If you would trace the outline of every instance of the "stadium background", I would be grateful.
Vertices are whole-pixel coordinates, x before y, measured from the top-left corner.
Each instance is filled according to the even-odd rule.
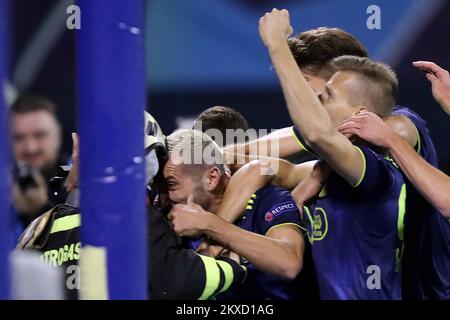
[[[146,50],[148,89],[148,106],[167,133],[193,118],[206,108],[215,105],[225,105],[236,108],[246,116],[251,127],[271,129],[287,126],[291,124],[275,73],[271,70],[269,58],[258,36],[257,25],[258,18],[273,7],[284,8],[290,10],[292,23],[295,33],[319,26],[340,27],[355,35],[368,49],[372,58],[391,64],[397,72],[400,82],[398,104],[410,106],[427,120],[438,151],[441,167],[450,173],[450,149],[447,144],[448,120],[432,98],[428,83],[423,74],[413,68],[410,62],[420,59],[433,61],[450,70],[450,1],[442,0],[283,0],[279,1],[261,0],[196,0],[192,1],[176,0],[146,0]],[[70,132],[75,130],[76,81],[75,74],[75,32],[63,28],[67,17],[66,8],[74,1],[58,0],[16,0],[11,2],[10,65],[10,77],[14,89],[19,92],[31,92],[48,96],[59,105],[59,115],[64,127],[64,152],[69,153],[71,147]],[[381,10],[381,30],[369,30],[366,26],[366,21],[370,14],[366,13],[367,6],[377,4]]]

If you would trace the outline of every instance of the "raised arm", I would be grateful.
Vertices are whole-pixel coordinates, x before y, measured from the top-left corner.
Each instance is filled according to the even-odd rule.
[[[260,19],[259,28],[261,37],[268,50],[273,64],[281,84],[290,115],[294,123],[298,127],[303,138],[310,147],[326,161],[339,174],[353,185],[357,185],[361,180],[364,169],[364,159],[359,150],[353,146],[350,141],[337,131],[329,116],[301,73],[292,55],[287,43],[287,38],[292,30],[289,21],[289,13],[285,10],[280,11],[275,9]]]
[[[372,144],[387,148],[401,169],[415,187],[432,205],[446,217],[450,217],[450,178],[442,172],[428,163],[421,157],[417,153],[406,140],[401,137],[387,125],[375,114],[368,112],[350,118],[343,123],[339,128],[343,133],[350,134],[355,134]]]

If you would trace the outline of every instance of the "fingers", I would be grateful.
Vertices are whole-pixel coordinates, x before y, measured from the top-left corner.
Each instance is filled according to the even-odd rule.
[[[79,137],[77,133],[76,132],[72,132],[71,137],[72,135],[73,149],[77,151],[79,150]]]
[[[285,9],[280,10],[276,8],[273,8],[270,12],[266,12],[260,19],[259,22],[261,23],[264,18],[272,14],[275,14],[280,13],[285,15],[289,17],[289,11]]]
[[[187,205],[190,206],[195,205],[194,199],[194,195],[190,194],[192,195],[189,195],[187,201]]]
[[[198,253],[203,251],[207,249],[209,245],[207,242],[203,241],[199,244],[199,245],[197,249],[194,251]]]
[[[371,112],[365,111],[357,114],[346,119],[338,126],[338,130],[340,130],[341,126],[345,125],[343,124],[351,123],[359,128],[361,128],[366,122],[367,121],[372,121],[378,118],[379,118],[379,116]]]
[[[360,136],[361,134],[362,123],[360,123],[353,121],[349,121],[347,122],[342,124],[338,127],[338,131],[342,134],[348,138],[349,138],[353,135],[355,135]]]
[[[427,76],[428,80],[432,81],[433,80],[439,79],[443,77],[448,76],[448,71],[440,67],[440,66],[433,62],[427,61],[417,61],[412,64],[417,68],[421,69],[427,72],[428,72],[426,76]],[[430,73],[432,73],[435,77],[430,79],[428,75]]]
[[[347,129],[340,130],[341,134],[342,134],[348,138],[349,138],[353,135],[360,136],[361,134],[361,130],[357,128],[345,128]]]
[[[352,120],[347,121],[338,126],[338,131],[346,130],[351,128],[356,129],[360,129],[362,123],[360,122],[356,119],[352,119]]]
[[[428,80],[433,83],[434,82],[439,79],[435,76],[436,75],[432,73],[428,73],[425,75]]]
[[[79,137],[77,133],[73,132],[71,136],[72,136],[72,140],[73,144],[72,149],[72,161],[76,161],[78,160],[79,150]],[[74,159],[75,158],[77,159]]]
[[[443,69],[433,62],[427,61],[415,61],[417,62],[413,62],[413,66],[414,66],[417,68],[423,69],[426,71],[434,73],[438,73],[440,71],[444,71],[444,69]]]
[[[72,166],[68,176],[64,184],[67,192],[71,192],[78,187],[78,177],[79,155],[79,137],[77,133],[73,132],[71,136],[72,136],[72,140],[73,144],[72,149]]]
[[[238,263],[240,263],[240,256],[234,252],[230,251],[228,255],[228,257]]]

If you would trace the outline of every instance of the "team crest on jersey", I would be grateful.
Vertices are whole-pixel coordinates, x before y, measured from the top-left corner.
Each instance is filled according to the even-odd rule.
[[[305,212],[306,212],[309,221],[308,230],[308,237],[310,242],[319,241],[324,239],[328,231],[328,222],[327,215],[324,209],[317,206],[312,213],[306,208]]]
[[[275,217],[283,214],[297,209],[297,207],[294,203],[293,201],[289,201],[277,205],[269,209],[270,210],[265,213],[265,220],[268,222],[272,221]]]

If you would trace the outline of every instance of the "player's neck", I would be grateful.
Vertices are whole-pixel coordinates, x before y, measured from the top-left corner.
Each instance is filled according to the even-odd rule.
[[[223,196],[224,195],[218,195],[214,197],[210,203],[209,207],[208,207],[207,211],[214,213],[216,213],[218,210],[220,206]]]
[[[223,176],[220,180],[220,182],[212,193],[212,197],[208,210],[209,212],[216,213],[218,210],[222,201],[223,197],[224,194],[229,181],[229,177]]]

